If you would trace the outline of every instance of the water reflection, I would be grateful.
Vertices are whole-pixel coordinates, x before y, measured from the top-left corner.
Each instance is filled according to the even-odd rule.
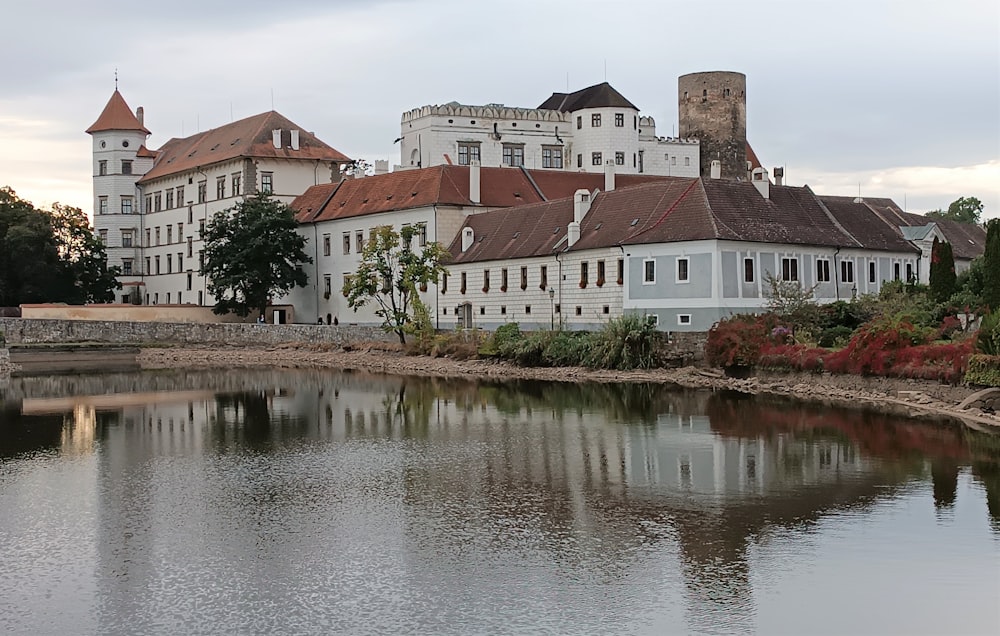
[[[828,535],[828,524],[869,525],[882,509],[904,500],[924,505],[974,549],[995,559],[1000,523],[1000,446],[996,437],[954,426],[934,426],[850,411],[806,409],[786,402],[695,392],[673,392],[656,385],[582,385],[528,382],[490,383],[333,373],[284,371],[198,374],[120,374],[97,378],[16,378],[5,394],[0,419],[0,506],[15,513],[0,522],[0,536],[28,544],[66,540],[33,518],[34,476],[56,464],[84,472],[94,510],[94,556],[77,558],[96,573],[76,623],[35,612],[12,625],[18,632],[85,626],[107,633],[190,631],[507,632],[753,632],[768,625],[769,552],[806,560],[811,551],[795,544],[803,537]],[[12,569],[26,578],[0,585],[0,595],[33,607],[24,581],[46,576],[26,560]],[[983,501],[995,537],[970,539],[963,505]],[[876,631],[900,627],[889,615],[854,627]],[[974,627],[993,624],[988,607]],[[988,572],[969,579],[970,587],[990,580]],[[785,609],[809,625],[801,608]]]

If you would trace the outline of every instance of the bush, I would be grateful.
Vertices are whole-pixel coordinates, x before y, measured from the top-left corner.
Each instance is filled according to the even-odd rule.
[[[531,367],[547,366],[544,353],[553,337],[553,332],[545,331],[534,331],[514,342],[500,352],[501,357],[512,360],[520,366]]]
[[[740,314],[718,322],[709,330],[705,348],[705,358],[707,363],[713,366],[726,368],[735,367],[751,367],[756,365],[760,356],[761,347],[767,343],[771,333],[779,326],[777,316],[773,314]]]
[[[983,316],[976,339],[976,348],[980,353],[992,356],[996,356],[1000,355],[1000,311],[997,311]]]
[[[969,357],[968,362],[968,368],[965,375],[965,382],[970,384],[993,387],[1000,387],[1000,356],[996,355],[989,355],[977,354]]]
[[[598,332],[591,335],[589,339],[589,353],[585,362],[589,367],[620,370],[653,368],[658,365],[657,345],[660,339],[660,333],[646,316],[635,314],[627,314],[611,320]]]
[[[543,353],[543,357],[547,365],[555,367],[566,366],[581,366],[585,364],[591,343],[592,335],[585,332],[557,331],[552,337]]]
[[[820,334],[818,340],[818,345],[825,348],[842,347],[848,343],[855,329],[845,325],[838,325],[823,330]]]
[[[480,354],[486,356],[498,356],[502,358],[510,357],[513,353],[522,336],[520,331],[519,324],[515,322],[502,325],[496,329],[493,333],[484,343],[480,350]]]

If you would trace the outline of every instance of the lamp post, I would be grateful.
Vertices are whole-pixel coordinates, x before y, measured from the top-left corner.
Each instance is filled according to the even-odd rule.
[[[555,291],[551,286],[548,290],[548,294],[550,301],[550,330],[554,330],[554,301]]]

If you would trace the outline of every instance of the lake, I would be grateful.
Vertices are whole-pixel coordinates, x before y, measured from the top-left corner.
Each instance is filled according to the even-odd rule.
[[[0,387],[0,627],[4,634],[74,633],[129,634],[253,633],[338,634],[725,634],[1000,633],[1000,437],[946,422],[932,423],[734,395],[666,389],[661,386],[452,380],[321,371],[177,371],[13,378]]]

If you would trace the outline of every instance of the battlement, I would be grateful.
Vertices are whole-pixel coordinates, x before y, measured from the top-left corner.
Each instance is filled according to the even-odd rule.
[[[401,119],[401,123],[405,124],[421,118],[437,116],[442,117],[462,117],[486,119],[520,120],[542,122],[565,123],[570,122],[571,113],[564,113],[555,110],[508,107],[501,104],[490,104],[481,106],[460,104],[456,102],[450,102],[442,105],[429,105],[412,109],[403,113]]]

